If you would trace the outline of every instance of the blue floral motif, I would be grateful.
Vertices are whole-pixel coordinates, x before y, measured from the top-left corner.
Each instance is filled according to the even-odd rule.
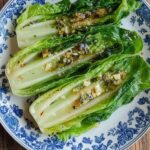
[[[146,127],[150,120],[150,106],[147,107],[148,112],[145,115],[144,111],[139,108],[135,108],[131,111],[128,114],[128,121],[124,123],[123,122],[119,122],[116,128],[111,129],[108,133],[108,136],[116,136],[117,134],[117,143],[112,143],[114,144],[110,146],[112,150],[117,150],[119,149],[129,141],[133,139],[135,135],[137,135],[142,128]],[[146,98],[142,98],[137,102],[141,105],[144,105],[145,103],[149,104],[149,103]],[[133,127],[129,127],[133,125],[133,122],[136,122],[133,129]]]
[[[0,36],[2,36],[4,41],[5,41],[9,38],[14,36],[14,32],[11,33],[8,29],[3,30],[5,29],[3,29],[0,34]]]
[[[147,58],[147,61],[150,65],[150,58]]]
[[[150,46],[150,35],[146,35],[144,41],[146,43]]]
[[[0,99],[4,98],[3,97],[2,98],[3,94],[7,94],[7,89],[3,88],[4,87],[0,87]]]
[[[22,6],[23,6],[27,3],[23,0],[18,0],[16,1],[17,5]]]
[[[20,15],[24,9],[29,0],[17,0],[13,2],[12,1],[9,5],[9,6],[8,10],[7,8],[5,12],[1,14],[0,19],[1,17],[0,24],[0,36],[4,39],[2,40],[7,41],[10,37],[14,37],[15,36],[15,32],[13,31],[10,32],[8,29],[5,29],[5,24],[9,23],[8,22],[8,20],[13,20],[13,24],[16,25],[16,17]],[[36,2],[43,4],[44,4],[44,0],[33,0],[32,3],[38,3]],[[1,53],[2,53],[1,49],[0,52]]]
[[[110,140],[107,142],[107,147],[109,147],[113,142],[114,141]]]
[[[47,150],[58,150],[58,149],[63,149],[63,147],[65,143],[63,141],[59,141],[58,138],[56,136],[52,136],[51,138],[48,138],[43,141],[45,142],[45,145],[43,145],[42,150],[43,150],[44,147],[45,147],[45,145],[47,145],[46,148],[47,148]],[[47,144],[48,144],[48,145]]]
[[[144,19],[142,18],[138,18],[137,21],[139,26],[142,26],[144,22]]]
[[[118,134],[118,139],[117,137],[118,143],[118,145],[122,146],[123,145],[127,142],[131,140],[132,138],[133,140],[133,137],[136,133],[137,135],[137,130],[133,128],[129,128],[127,124],[127,123],[118,122],[120,123],[118,124],[116,134]]]
[[[108,140],[106,145],[105,143],[104,145],[103,141],[105,140],[104,135],[105,134],[101,134],[101,136],[97,137],[99,136],[95,136],[95,143],[99,144],[98,145],[94,145],[91,147],[95,150],[107,150],[112,143],[112,140]]]
[[[143,34],[147,33],[148,31],[144,28],[142,28],[139,32]]]
[[[8,81],[5,75],[5,65],[3,65],[1,67],[0,66],[1,70],[0,74],[1,84],[3,88],[3,91],[5,88],[7,94],[9,88],[8,83]],[[8,102],[10,99],[9,95],[7,98]]]
[[[92,140],[90,138],[84,137],[82,140],[83,143],[87,144],[91,144],[92,142]]]
[[[45,0],[35,0],[36,2],[41,4],[45,4]]]
[[[93,150],[107,150],[107,146],[103,144],[99,145],[94,145],[92,146]]]
[[[33,127],[34,127],[33,121],[32,123],[30,120],[26,119],[25,118],[26,122],[25,129],[29,130]]]
[[[77,144],[79,145],[74,145],[70,148],[73,150],[82,150],[83,146],[83,144],[81,143]]]
[[[150,90],[150,89],[148,89],[144,91],[146,92],[144,93],[149,94]]]
[[[95,136],[88,137],[82,136],[79,139],[74,137],[70,138],[67,142],[60,141],[56,136],[42,136],[39,130],[33,125],[32,121],[28,120],[23,117],[23,109],[17,105],[12,102],[10,103],[11,98],[11,94],[8,87],[8,82],[5,76],[5,65],[0,64],[0,83],[3,83],[0,86],[0,118],[5,124],[11,131],[16,138],[27,146],[26,148],[33,150],[59,150],[63,149],[82,150],[113,150],[126,149],[134,139],[137,139],[150,125],[150,101],[148,97],[150,90],[146,90],[144,94],[147,94],[140,98],[137,102],[136,107],[129,111],[127,117],[127,121],[120,121],[115,127],[110,129],[107,133],[100,133]],[[16,25],[16,19],[22,12],[25,8],[28,3],[37,3],[44,4],[46,0],[12,0],[7,9],[0,14],[0,36],[2,40],[0,44],[0,55],[4,55],[3,54],[8,48],[6,44],[11,37],[15,36],[14,30],[8,29],[6,25],[11,21],[14,29]],[[130,21],[133,26],[139,26],[139,31],[144,38],[143,39],[146,45],[150,47],[150,36],[148,28],[150,28],[150,11],[144,4],[141,9],[137,10],[135,14],[130,18]],[[29,104],[33,101],[31,99],[27,101]],[[147,62],[150,63],[150,58],[147,58]],[[26,121],[22,124],[22,120]]]
[[[12,132],[16,132],[18,129],[19,125],[19,121],[13,116],[11,115],[13,114],[7,114],[4,118],[5,123],[6,123],[10,130],[12,130]]]
[[[104,135],[105,134],[103,134],[99,136],[95,136],[95,143],[99,143],[98,144],[105,140]]]
[[[130,20],[130,22],[132,23],[133,27],[136,22],[136,16],[132,16]]]
[[[138,20],[139,25],[143,24],[143,22],[144,20],[149,27],[150,27],[150,15],[149,10],[146,5],[143,4],[141,9],[138,9],[136,12],[137,15],[140,16],[141,19]],[[142,18],[143,18],[143,19],[142,20]]]
[[[0,113],[4,115],[8,112],[8,108],[6,106],[2,106],[1,108],[0,106]]]
[[[11,106],[11,108],[17,117],[21,118],[23,114],[23,110],[22,109],[18,109],[20,108],[14,104],[15,105]]]
[[[115,143],[111,146],[109,147],[113,150],[118,150],[119,148],[118,144],[116,143]]]
[[[38,136],[33,132],[31,132],[29,138],[28,136],[28,140],[32,142],[36,140],[39,136],[38,134]]]
[[[0,53],[1,53],[8,48],[6,44],[0,44]]]
[[[150,104],[150,100],[146,97],[141,97],[143,98],[140,98],[138,102],[140,105],[144,105],[145,103]]]

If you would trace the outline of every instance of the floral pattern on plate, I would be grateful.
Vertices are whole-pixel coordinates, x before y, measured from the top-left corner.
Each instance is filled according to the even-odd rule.
[[[0,15],[0,80],[0,121],[7,131],[21,144],[27,149],[36,150],[58,150],[62,149],[69,150],[67,149],[76,150],[112,150],[125,149],[136,141],[140,137],[143,135],[150,126],[150,94],[149,90],[145,91],[135,98],[135,99],[131,104],[124,106],[116,111],[108,120],[103,122],[96,128],[78,137],[73,137],[66,141],[61,141],[55,136],[50,136],[42,135],[38,129],[38,128],[34,126],[30,119],[28,112],[28,107],[32,100],[30,99],[26,101],[23,99],[12,95],[10,91],[8,82],[5,76],[5,66],[9,57],[11,56],[14,49],[17,50],[17,46],[15,34],[16,19],[27,6],[34,3],[39,3],[43,4],[46,2],[43,0],[10,0],[1,12]],[[137,30],[142,37],[145,44],[142,54],[149,64],[150,62],[150,10],[143,4],[142,8],[138,10],[123,21],[123,26],[128,27],[126,28]],[[123,114],[125,117],[121,117]]]

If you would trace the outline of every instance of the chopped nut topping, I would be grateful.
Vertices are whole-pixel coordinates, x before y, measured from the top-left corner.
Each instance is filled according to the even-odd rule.
[[[97,9],[95,13],[100,17],[102,17],[108,14],[108,13],[107,9],[103,8],[99,9]]]
[[[85,19],[86,18],[86,14],[82,13],[75,13],[75,19],[74,17],[73,21],[80,21]]]
[[[45,58],[49,56],[49,50],[47,48],[46,50],[42,52],[42,57]]]
[[[121,71],[117,73],[115,71],[115,73],[110,71],[110,72],[104,74],[103,76],[101,75],[97,78],[93,80],[85,80],[82,85],[82,88],[79,88],[77,87],[73,89],[73,92],[80,92],[80,96],[79,99],[74,102],[73,107],[75,109],[80,107],[85,104],[86,104],[91,101],[97,97],[98,97],[104,93],[105,92],[109,92],[110,90],[114,90],[117,86],[121,84],[126,75],[126,73],[122,71],[121,73]]]
[[[66,52],[68,53],[65,53],[66,58],[70,58],[72,54],[71,52]]]
[[[88,87],[91,83],[90,80],[85,80],[87,81],[84,81],[83,85],[84,83],[84,86]]]
[[[79,56],[79,53],[74,53],[71,55],[75,56]]]
[[[92,89],[92,95],[94,98],[97,97],[97,93],[96,93],[95,89]]]
[[[59,62],[60,66],[61,64],[65,65],[63,66],[68,65],[74,62],[79,59],[81,59],[83,55],[85,55],[89,53],[89,49],[87,45],[83,43],[79,43],[81,44],[78,44],[70,50],[64,53],[60,58]]]
[[[96,96],[100,96],[101,95],[103,91],[100,85],[101,84],[96,84],[96,87],[95,85],[94,90],[96,94]]]
[[[112,11],[111,9],[109,9],[101,8],[94,11],[90,11],[92,12],[88,11],[83,13],[79,12],[75,13],[74,15],[70,17],[66,16],[65,15],[62,19],[58,18],[57,19],[56,24],[57,22],[58,33],[63,36],[63,35],[67,35],[71,33],[73,33],[78,29],[83,28],[81,27],[86,27],[90,25],[96,24],[98,20],[98,18],[106,16],[106,15]]]
[[[115,80],[120,80],[121,78],[121,74],[116,74],[114,75],[113,76]]]
[[[27,65],[25,64],[20,64],[20,67],[25,67]]]
[[[63,59],[63,63],[69,65],[67,64],[71,64],[73,62],[72,58],[69,59],[65,57]]]
[[[79,92],[79,88],[75,88],[74,87],[73,92]]]
[[[67,58],[63,58],[63,61],[66,65],[67,61]]]
[[[67,26],[64,27],[64,32],[67,34],[69,34],[69,27]]]
[[[125,72],[120,72],[118,73],[108,73],[102,76],[102,80],[104,81],[108,88],[112,89],[116,88],[114,87],[121,84],[123,79],[125,78],[126,74]]]
[[[86,17],[90,17],[92,14],[92,12],[89,12],[89,11],[85,13],[86,15]]]
[[[50,71],[50,70],[52,66],[52,64],[50,63],[46,63],[44,69],[46,71]]]
[[[74,110],[75,109],[80,107],[81,105],[81,104],[80,100],[76,100],[73,105]]]
[[[114,81],[114,85],[120,85],[122,81],[121,79],[119,80]]]

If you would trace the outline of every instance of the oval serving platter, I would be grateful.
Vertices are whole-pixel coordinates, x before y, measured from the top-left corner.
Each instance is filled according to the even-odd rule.
[[[135,98],[133,102],[120,108],[115,112],[111,116],[108,120],[100,123],[97,127],[78,137],[73,137],[66,141],[62,141],[58,140],[57,136],[48,136],[41,134],[39,130],[35,127],[30,120],[30,116],[28,110],[29,105],[32,101],[32,99],[26,99],[14,96],[11,92],[9,86],[8,82],[5,76],[5,66],[9,58],[14,52],[18,50],[16,38],[15,33],[16,19],[27,6],[35,3],[39,3],[43,4],[48,1],[40,0],[10,0],[0,12],[0,122],[11,136],[19,143],[25,148],[29,150],[62,150],[60,149],[69,150],[115,150],[126,149],[130,146],[136,141],[149,129],[150,125],[150,91],[148,90],[140,94]],[[144,42],[144,46],[143,50],[141,54],[149,64],[150,62],[150,11],[144,3],[141,8],[127,18],[122,21],[122,26],[129,29],[138,31],[142,38]]]

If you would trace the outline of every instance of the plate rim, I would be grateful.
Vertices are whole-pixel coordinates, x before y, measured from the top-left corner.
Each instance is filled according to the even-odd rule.
[[[11,137],[12,138],[16,141],[14,142],[16,142],[21,146],[27,150],[34,150],[27,145],[14,134],[13,133],[10,129],[5,123],[1,117],[0,118],[0,123],[4,129]],[[0,11],[0,17],[1,17],[9,6],[14,0],[8,0],[4,5],[3,7],[2,5],[2,9]]]
[[[14,134],[6,124],[2,118],[0,116],[0,123],[4,129],[11,137],[12,138],[16,141],[14,142],[17,142],[19,145],[28,150],[34,150],[26,144],[19,138]],[[127,144],[118,150],[124,150],[130,148],[132,146],[142,138],[147,132],[150,128],[150,122],[148,126],[147,124],[147,127],[144,129],[143,130],[139,135],[134,138]],[[4,14],[6,10],[9,6],[14,0],[8,0],[5,4],[0,11],[0,17]],[[142,0],[147,7],[150,8],[150,6],[146,0]]]
[[[150,9],[150,3],[146,0],[142,0],[149,9]]]

